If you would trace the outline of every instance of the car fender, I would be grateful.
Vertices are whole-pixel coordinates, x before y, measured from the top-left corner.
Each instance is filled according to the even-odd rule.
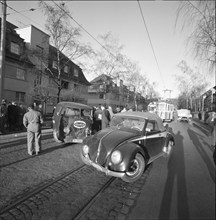
[[[141,153],[145,160],[146,156],[144,150],[138,145],[134,143],[125,143],[127,144],[119,145],[116,149],[115,147],[114,151],[119,150],[121,152],[122,156],[122,162],[118,164],[115,164],[111,163],[111,158],[110,158],[112,153],[111,153],[108,161],[107,162],[107,166],[109,163],[109,165],[112,170],[121,171],[127,171],[128,167],[129,167],[131,162],[135,157],[135,156],[137,153]]]

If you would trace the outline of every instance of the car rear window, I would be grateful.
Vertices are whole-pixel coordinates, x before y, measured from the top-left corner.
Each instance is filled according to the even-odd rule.
[[[68,108],[70,107],[66,108],[65,115],[66,116],[80,116],[80,109],[74,108]]]

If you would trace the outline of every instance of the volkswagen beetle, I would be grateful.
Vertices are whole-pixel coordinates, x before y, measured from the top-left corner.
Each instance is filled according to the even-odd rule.
[[[53,135],[56,142],[75,143],[82,143],[83,139],[88,136],[91,135],[92,124],[93,122],[92,118],[93,108],[87,105],[79,103],[73,102],[62,102],[58,103],[55,109],[53,116]]]
[[[103,172],[107,175],[121,178],[127,182],[133,182],[140,178],[145,170],[145,167],[150,163],[161,156],[167,156],[169,155],[174,144],[174,137],[164,126],[161,119],[155,113],[141,112],[122,112],[114,115],[110,123],[110,127],[102,130],[93,135],[84,139],[81,150],[81,157],[84,163],[94,167],[99,171]]]

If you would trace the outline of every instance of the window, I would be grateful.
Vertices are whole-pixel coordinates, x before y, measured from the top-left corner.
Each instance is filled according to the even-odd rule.
[[[78,69],[74,68],[74,76],[77,77],[78,77],[78,73],[79,73]]]
[[[52,66],[54,69],[57,69],[57,61],[53,61]]]
[[[41,85],[42,79],[42,77],[40,73],[37,73],[36,79],[34,81],[34,85],[35,87],[39,85]]]
[[[103,99],[104,98],[104,94],[99,94],[99,99]]]
[[[21,102],[24,103],[25,101],[25,93],[23,92],[16,92],[16,98],[17,102]]]
[[[146,128],[147,128],[151,131],[149,132],[158,132],[159,130],[158,125],[156,121],[149,121]]]
[[[16,78],[21,80],[25,80],[25,70],[17,68],[16,77]]]
[[[10,51],[15,54],[20,55],[20,48],[19,44],[12,42],[11,41],[10,47]]]
[[[69,68],[68,68],[67,64],[65,67],[64,65],[64,72],[67,73],[68,73]]]
[[[62,88],[64,89],[68,89],[69,85],[69,82],[62,80],[61,83]]]
[[[49,76],[49,86],[53,87],[57,86],[56,85],[54,81],[53,77]]]

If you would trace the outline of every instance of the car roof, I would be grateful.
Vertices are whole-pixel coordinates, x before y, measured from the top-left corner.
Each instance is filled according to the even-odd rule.
[[[92,107],[81,103],[73,102],[60,102],[57,104],[57,108],[59,106],[72,107],[83,108],[88,109],[92,109]]]
[[[145,119],[157,121],[158,125],[160,130],[163,131],[165,128],[161,119],[157,114],[148,112],[131,111],[126,111],[128,112],[121,112],[114,115],[119,116],[123,116],[136,117],[145,118]]]

